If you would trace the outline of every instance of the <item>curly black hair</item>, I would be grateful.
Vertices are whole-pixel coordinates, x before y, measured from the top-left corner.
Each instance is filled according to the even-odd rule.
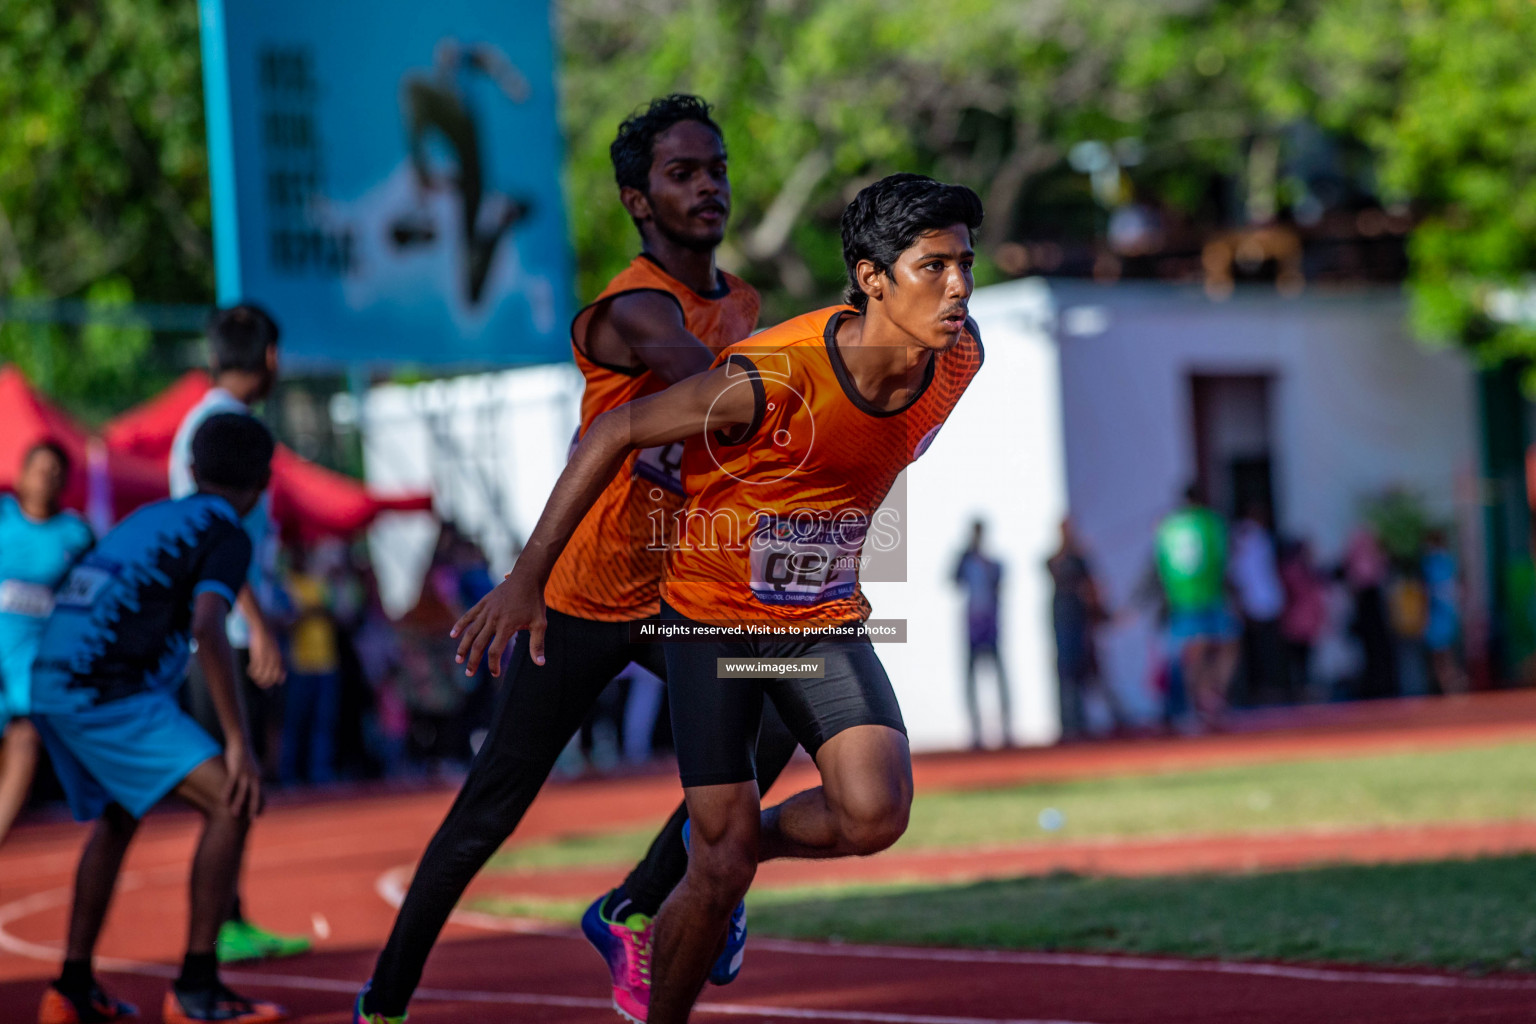
[[[631,115],[622,122],[609,151],[619,188],[630,187],[646,193],[654,152],[654,144],[657,137],[676,124],[686,121],[695,121],[707,127],[723,140],[723,133],[711,116],[712,106],[697,96],[685,94],[672,94],[652,100],[645,110]]]
[[[856,273],[859,262],[868,260],[887,276],[902,253],[922,234],[963,222],[973,234],[982,224],[983,210],[978,195],[966,186],[946,184],[919,174],[897,172],[863,188],[845,210],[841,220],[843,251],[849,282],[844,301],[863,312],[869,300],[858,284]]]

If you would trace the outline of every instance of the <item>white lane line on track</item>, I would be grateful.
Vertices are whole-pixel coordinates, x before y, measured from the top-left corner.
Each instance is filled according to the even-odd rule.
[[[448,920],[456,923],[492,931],[508,932],[517,934],[567,938],[573,935],[571,928],[536,919],[509,917],[455,908]],[[388,906],[397,910],[402,906],[414,866],[404,865],[387,871],[380,875],[375,884],[375,891]]]
[[[1082,1021],[988,1018],[884,1013],[876,1011],[843,1011],[761,1005],[705,1002],[698,1005],[695,1012],[726,1016],[841,1022],[848,1024],[1092,1024]],[[72,890],[63,887],[41,892],[0,906],[0,950],[43,961],[57,961],[61,955],[60,945],[35,943],[10,934],[8,924],[36,913],[68,904]],[[575,1009],[612,1010],[610,999],[491,991],[420,988],[414,997],[431,1001],[516,1005]],[[220,975],[235,985],[262,986],[355,995],[359,982],[346,980],[225,970]],[[171,979],[180,972],[172,965],[103,957],[97,959],[97,966],[104,971]],[[121,878],[119,892],[145,887],[150,879],[129,872]],[[556,931],[547,927],[523,933],[567,936],[569,931]],[[471,914],[472,918],[484,918],[502,925],[498,930],[507,931],[505,920],[486,915]],[[384,887],[382,877],[379,886],[382,896]]]
[[[1361,983],[1436,988],[1523,991],[1536,991],[1536,979],[1484,979],[1443,975],[1361,971],[1256,963],[1176,960],[1084,954],[921,948],[803,942],[790,940],[752,939],[750,947],[774,952],[894,960],[965,963],[989,963],[1024,966],[1069,967],[1158,972],[1186,972],[1265,977],[1328,983]]]
[[[1201,973],[1327,983],[1358,983],[1442,989],[1466,989],[1536,992],[1536,979],[1485,979],[1444,975],[1365,971],[1254,963],[1184,960],[1084,954],[901,947],[752,938],[751,949],[790,954],[888,960],[1118,970],[1169,973]],[[580,932],[531,919],[505,917],[473,911],[454,910],[449,919],[453,922],[494,931],[580,939]],[[375,889],[388,905],[398,909],[407,891],[411,868],[405,865],[382,874]]]

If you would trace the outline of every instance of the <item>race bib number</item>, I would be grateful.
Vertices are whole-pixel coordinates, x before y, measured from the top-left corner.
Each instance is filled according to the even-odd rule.
[[[791,517],[763,517],[750,540],[751,589],[756,599],[766,604],[813,605],[852,596],[857,583],[861,549],[868,523],[861,515],[856,518],[806,519]]]
[[[676,442],[667,445],[639,450],[632,476],[658,486],[672,493],[680,495],[684,493],[681,474],[684,442]],[[579,441],[580,433],[579,428],[572,436],[567,453],[568,463]]]
[[[635,476],[650,482],[676,494],[684,494],[681,472],[684,447],[683,442],[675,442],[664,446],[644,449],[639,452],[634,471]]]
[[[60,607],[83,608],[91,607],[102,592],[114,579],[115,575],[110,569],[93,565],[81,565],[74,568],[59,589],[56,598],[57,603]]]
[[[32,618],[45,618],[53,611],[54,599],[51,589],[37,584],[13,579],[0,582],[0,612]]]

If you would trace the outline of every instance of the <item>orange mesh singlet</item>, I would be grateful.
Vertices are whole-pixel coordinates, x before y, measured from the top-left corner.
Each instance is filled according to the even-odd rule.
[[[902,409],[887,412],[861,397],[834,343],[837,325],[854,310],[837,306],[802,316],[730,347],[716,361],[737,367],[741,387],[762,387],[757,399],[760,419],[740,432],[742,442],[718,430],[689,441],[683,458],[687,508],[675,517],[662,592],[665,600],[686,617],[710,623],[785,623],[831,625],[866,619],[870,611],[859,584],[866,557],[898,549],[907,524],[898,509],[879,509],[899,473],[926,450],[982,363],[983,353],[973,321],[952,348],[934,356],[917,397]]]
[[[658,614],[663,557],[652,529],[683,504],[679,474],[682,448],[681,444],[633,453],[582,521],[553,569],[545,591],[546,605],[566,614],[596,621],[630,621]],[[658,291],[677,301],[689,331],[715,353],[748,336],[755,327],[760,304],[756,290],[736,277],[720,271],[721,290],[704,296],[671,277],[654,259],[641,254],[619,273],[592,304],[581,310],[572,321],[572,341],[576,363],[585,378],[579,433],[584,433],[597,416],[666,387],[662,378],[642,367],[621,367],[597,363],[586,355],[586,334],[593,312],[614,297],[640,291]]]

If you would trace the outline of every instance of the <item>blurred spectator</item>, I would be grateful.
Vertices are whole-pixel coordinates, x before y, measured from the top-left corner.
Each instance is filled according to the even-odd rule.
[[[1460,581],[1457,560],[1448,544],[1445,530],[1436,528],[1428,532],[1422,566],[1422,573],[1428,597],[1428,611],[1424,641],[1428,651],[1435,684],[1442,694],[1465,693],[1467,682],[1457,652],[1461,629],[1460,612]]]
[[[627,673],[621,671],[600,693],[590,712],[573,739],[580,760],[566,762],[568,766],[573,763],[584,766],[584,770],[605,774],[618,767],[623,757],[622,749],[623,717],[627,702],[630,678]]]
[[[471,538],[461,535],[453,550],[453,561],[457,576],[458,599],[461,613],[472,607],[493,590],[495,586],[486,557],[478,543]],[[472,747],[477,751],[487,732],[487,727],[493,712],[495,695],[497,688],[488,670],[476,676],[477,684],[468,692],[462,715],[472,738]]]
[[[441,525],[436,545],[427,571],[426,582],[442,607],[456,618],[466,609],[459,584],[460,574],[457,562],[458,554],[463,538],[452,521],[444,521]]]
[[[283,784],[292,786],[304,780],[321,785],[334,780],[334,749],[340,695],[338,626],[333,616],[330,583],[320,571],[310,569],[308,553],[295,548],[286,584],[293,606],[293,622],[290,632],[290,670],[285,686],[280,771]]]
[[[1386,592],[1389,623],[1394,644],[1396,674],[1393,695],[1422,696],[1429,692],[1429,672],[1424,640],[1428,622],[1428,596],[1421,573],[1423,552],[1416,552],[1410,557],[1398,559],[1389,574]],[[1389,557],[1389,566],[1395,561]]]
[[[1190,713],[1190,699],[1179,661],[1179,654],[1169,641],[1170,614],[1161,578],[1158,559],[1155,554],[1132,593],[1130,605],[1143,607],[1152,618],[1153,630],[1147,655],[1150,690],[1162,698],[1162,724],[1171,731],[1178,731],[1187,720]]]
[[[632,663],[620,674],[628,681],[628,692],[623,712],[622,745],[624,760],[631,765],[642,765],[650,758],[654,731],[665,697],[665,681],[640,665]]]
[[[1107,688],[1101,685],[1095,638],[1095,628],[1108,618],[1093,571],[1069,517],[1061,522],[1059,547],[1046,563],[1053,582],[1053,629],[1057,653],[1057,667],[1062,739],[1072,739],[1087,735],[1086,698],[1092,693],[1102,695],[1118,725],[1121,720],[1117,704]]]
[[[1286,647],[1288,674],[1287,699],[1293,701],[1307,698],[1313,690],[1313,650],[1328,623],[1327,582],[1315,564],[1310,543],[1299,539],[1286,546],[1281,556],[1279,571],[1285,595],[1285,608],[1280,620],[1280,631]]]
[[[1205,505],[1198,484],[1186,489],[1184,505],[1161,521],[1155,534],[1156,569],[1168,615],[1169,656],[1177,660],[1177,668],[1197,713],[1206,728],[1219,727],[1226,708],[1228,687],[1240,653],[1237,624],[1226,600],[1227,560],[1227,528],[1219,515]]]
[[[367,611],[367,594],[364,588],[363,571],[367,558],[354,562],[352,550],[340,541],[329,541],[317,549],[317,555],[325,555],[326,576],[330,586],[331,612],[337,627],[339,691],[337,724],[334,735],[333,775],[337,778],[370,778],[378,776],[381,769],[369,731],[376,700],[374,689],[367,676],[357,644],[357,637]]]
[[[465,767],[474,753],[472,735],[479,723],[469,698],[477,689],[488,707],[491,692],[488,672],[483,669],[470,678],[455,660],[457,644],[447,634],[464,609],[457,556],[462,538],[452,523],[444,523],[418,602],[399,622],[402,662],[403,694],[410,716],[409,753],[440,769]]]
[[[362,593],[361,620],[356,627],[353,638],[363,676],[373,694],[371,714],[367,718],[364,731],[370,754],[385,777],[396,775],[404,766],[404,758],[409,729],[408,709],[401,693],[402,652],[395,628],[383,609],[376,580],[371,568],[364,566],[359,573]]]
[[[26,800],[36,769],[41,738],[28,717],[31,706],[31,669],[42,631],[54,604],[54,590],[74,565],[75,561],[95,544],[91,529],[79,515],[61,509],[60,500],[69,475],[70,461],[64,449],[54,441],[44,441],[32,446],[24,455],[15,482],[15,496],[0,496],[0,844]]]
[[[965,697],[972,728],[973,748],[981,749],[983,742],[976,676],[978,663],[984,660],[991,662],[999,695],[1002,744],[1005,748],[1013,745],[1011,726],[1011,700],[1005,671],[998,651],[1002,565],[983,551],[985,525],[980,519],[973,521],[970,543],[960,556],[952,578],[966,592],[967,654],[965,681]]]
[[[270,511],[270,494],[264,494],[260,503],[241,521],[254,546],[247,587],[243,588],[228,619],[228,638],[236,653],[246,711],[256,755],[268,777],[274,774],[280,712],[276,687],[285,674],[277,635],[266,619],[278,602],[276,565],[279,551],[278,533]],[[191,442],[200,424],[216,413],[251,413],[251,406],[269,395],[277,379],[279,327],[265,310],[253,304],[245,303],[214,312],[207,329],[214,386],[184,415],[173,440],[167,463],[169,492],[176,499],[195,492],[191,463]],[[222,736],[199,668],[194,660],[182,698],[191,714],[217,739]]]
[[[472,607],[495,588],[486,557],[478,544],[472,539],[461,535],[453,547],[452,560],[457,576],[458,600],[464,610]]]
[[[1349,699],[1356,694],[1364,660],[1362,649],[1350,632],[1355,613],[1353,597],[1347,587],[1335,576],[1325,573],[1324,601],[1326,613],[1324,626],[1313,650],[1312,671],[1322,693],[1330,700]]]
[[[1232,532],[1229,573],[1243,622],[1243,654],[1246,703],[1261,703],[1281,698],[1287,689],[1285,678],[1285,660],[1280,622],[1285,606],[1285,594],[1277,565],[1275,542],[1271,533],[1268,513],[1263,504],[1255,502],[1248,505],[1242,518],[1235,523]]]
[[[1371,698],[1393,696],[1396,691],[1396,674],[1395,655],[1388,624],[1385,594],[1389,571],[1387,556],[1375,534],[1368,526],[1359,526],[1351,535],[1345,552],[1343,574],[1353,599],[1354,609],[1351,631],[1359,641],[1364,660],[1356,696]]]

